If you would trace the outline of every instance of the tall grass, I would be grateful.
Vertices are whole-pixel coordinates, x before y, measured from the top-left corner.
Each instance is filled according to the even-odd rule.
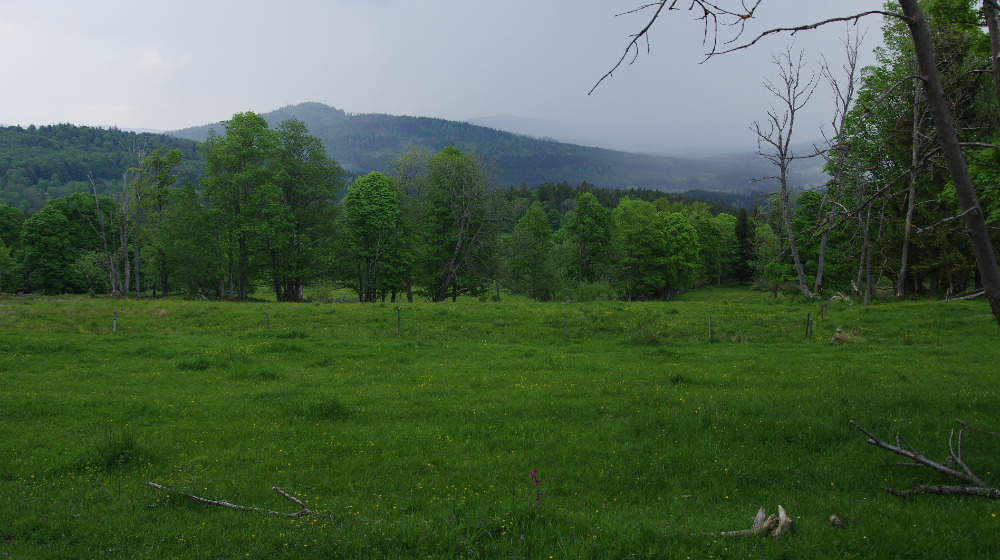
[[[920,451],[942,459],[954,417],[999,430],[996,327],[984,302],[911,302],[862,308],[837,301],[821,321],[818,304],[732,289],[686,293],[671,303],[536,304],[516,299],[435,304],[284,304],[159,300],[129,301],[82,297],[0,298],[0,551],[16,558],[108,557],[581,558],[661,557],[826,558],[865,557],[1000,558],[1000,506],[987,500],[922,496],[901,501],[880,489],[941,480],[932,474],[895,466],[846,423],[852,418],[886,439],[901,431]],[[759,506],[774,511],[782,503],[797,520],[793,533],[780,540],[727,540],[704,533],[747,528]],[[280,511],[299,509],[270,490],[275,485],[293,494],[322,515],[292,519],[224,509],[190,501],[178,492]],[[999,438],[968,432],[963,446],[970,466],[995,487],[1000,460]],[[838,327],[855,342],[837,347],[828,343]],[[168,496],[144,485],[148,479],[176,490]],[[832,513],[847,523],[842,531],[824,524]],[[814,319],[813,335],[805,335],[806,314]]]

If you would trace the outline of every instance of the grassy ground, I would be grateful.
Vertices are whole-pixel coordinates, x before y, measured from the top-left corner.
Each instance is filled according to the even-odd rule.
[[[900,431],[918,450],[943,461],[954,417],[994,430],[1000,429],[997,329],[984,302],[914,302],[862,308],[837,301],[822,320],[818,304],[728,288],[687,293],[671,303],[534,304],[525,301],[398,304],[402,336],[397,336],[397,305],[237,303],[201,301],[2,297],[0,309],[0,553],[11,558],[158,557],[435,558],[1000,558],[1000,503],[982,499],[927,496],[899,500],[880,488],[945,481],[931,473],[898,466],[847,424],[852,418],[887,440]],[[730,540],[703,534],[747,528],[761,505],[773,512],[781,503],[796,520],[792,534],[780,540]],[[969,432],[963,445],[969,466],[993,486],[1000,485],[1000,438]],[[280,486],[322,515],[290,519],[199,504],[177,492],[290,513],[300,508],[270,490]],[[838,347],[828,344],[836,327],[855,341]],[[824,523],[834,513],[847,527],[836,531]],[[147,480],[174,488],[170,495],[145,486]],[[814,319],[813,335],[804,334],[807,313]]]

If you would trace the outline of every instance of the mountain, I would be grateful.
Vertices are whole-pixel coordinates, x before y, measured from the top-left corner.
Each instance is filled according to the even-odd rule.
[[[352,114],[318,103],[305,103],[286,107],[261,115],[273,126],[286,119],[295,118],[306,123],[311,134],[323,141],[330,156],[348,171],[358,174],[388,170],[388,161],[412,144],[436,152],[449,145],[475,150],[486,157],[496,159],[502,171],[500,181],[502,185],[511,186],[566,182],[574,186],[585,181],[601,188],[639,188],[673,192],[693,190],[742,191],[751,189],[750,180],[774,174],[767,163],[751,155],[692,159],[631,153],[577,145],[508,132],[469,123],[434,118],[377,114]],[[178,137],[201,142],[213,131],[224,134],[224,128],[220,123],[189,128],[167,133]],[[800,185],[822,183],[821,175],[811,173],[793,173],[793,183]]]
[[[17,126],[0,127],[0,203],[28,212],[39,211],[48,200],[59,198],[78,192],[90,192],[93,182],[102,193],[107,186],[120,181],[124,172],[134,163],[129,158],[128,148],[133,147],[147,153],[159,147],[180,148],[184,156],[177,171],[182,177],[196,181],[205,165],[194,142],[160,134],[138,133],[115,128],[105,129],[64,124],[23,127]]]

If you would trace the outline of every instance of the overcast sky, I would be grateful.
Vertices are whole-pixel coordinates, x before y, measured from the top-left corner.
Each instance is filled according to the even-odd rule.
[[[0,0],[0,123],[10,125],[67,123],[167,130],[217,122],[241,111],[265,112],[290,104],[315,100],[354,113],[383,113],[465,120],[502,115],[547,121],[551,136],[609,148],[681,153],[694,148],[753,147],[748,124],[764,117],[770,98],[761,81],[775,73],[770,57],[790,40],[788,36],[765,39],[749,50],[718,57],[702,64],[701,25],[688,10],[665,14],[650,33],[650,49],[587,96],[592,86],[619,59],[630,36],[647,22],[651,13],[616,16],[649,0],[374,0],[193,1],[149,2],[141,0]],[[881,7],[881,0],[764,0],[751,30],[806,23]],[[846,24],[800,34],[795,44],[814,60],[824,53],[835,66],[841,65]],[[818,125],[829,120],[833,104],[827,88],[820,86],[800,130],[802,140],[819,137]],[[880,38],[881,19],[872,16],[859,25],[869,30],[865,50],[869,52]]]

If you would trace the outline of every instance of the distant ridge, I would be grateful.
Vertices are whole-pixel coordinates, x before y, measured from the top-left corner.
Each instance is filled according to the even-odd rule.
[[[261,115],[273,126],[286,119],[296,118],[306,123],[311,134],[321,139],[331,157],[347,170],[356,174],[387,170],[389,161],[412,144],[436,152],[449,145],[473,149],[487,157],[496,159],[502,171],[500,181],[504,186],[535,185],[547,182],[577,185],[585,181],[598,187],[623,189],[633,187],[673,192],[694,190],[741,191],[751,190],[750,180],[773,174],[766,163],[751,156],[690,159],[630,153],[540,139],[467,123],[434,118],[377,114],[352,114],[320,103],[310,102],[281,108]],[[168,132],[172,136],[203,142],[211,131],[224,134],[224,127],[217,123]],[[823,180],[814,172],[808,175],[795,175],[792,180],[798,185],[811,185]]]

